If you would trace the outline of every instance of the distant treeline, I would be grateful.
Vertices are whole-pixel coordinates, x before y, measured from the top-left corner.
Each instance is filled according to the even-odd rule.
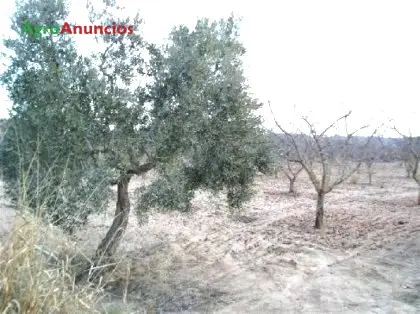
[[[362,136],[355,136],[351,138],[351,151],[347,157],[351,159],[357,159],[359,156],[366,155],[366,150],[370,150],[372,158],[373,158],[377,161],[389,162],[396,161],[401,161],[406,159],[410,152],[409,146],[407,140],[403,138],[392,138],[377,136],[371,139],[368,146],[366,148],[365,144],[368,137]],[[281,153],[286,151],[287,141],[286,135],[269,131],[268,134],[269,142],[272,144],[273,148]],[[330,154],[334,154],[334,148],[341,147],[343,143],[347,140],[346,136],[334,135],[336,136],[325,137],[324,140],[328,142],[328,150]],[[303,145],[307,145],[314,142],[309,135],[301,134],[294,134],[295,138],[298,138],[300,143]],[[420,148],[420,137],[413,137],[412,142],[415,146]]]

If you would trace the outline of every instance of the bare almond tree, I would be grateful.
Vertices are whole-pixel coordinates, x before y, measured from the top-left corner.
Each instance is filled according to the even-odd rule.
[[[368,184],[372,186],[372,180],[373,176],[375,173],[375,164],[382,159],[386,155],[384,150],[384,146],[380,137],[374,137],[365,148],[364,151],[363,163],[365,166],[367,171],[368,177]]]
[[[301,164],[293,161],[297,158],[294,155],[294,149],[287,140],[283,134],[271,132],[269,136],[271,144],[270,152],[273,165],[274,174],[276,179],[278,178],[279,172],[285,175],[289,182],[289,188],[288,192],[296,196],[295,183],[303,168]]]
[[[414,170],[415,166],[415,158],[412,157],[412,154],[406,154],[408,155],[404,157],[404,159],[403,163],[406,171],[407,177],[408,178],[412,178],[412,174]]]
[[[289,188],[288,192],[292,194],[296,193],[295,187],[295,183],[299,175],[302,171],[303,170],[303,166],[299,163],[295,162],[295,158],[290,158],[292,157],[290,151],[287,151],[285,158],[282,163],[281,168],[282,171],[288,179],[289,181]]]
[[[303,168],[301,164],[294,161],[296,157],[294,153],[294,148],[290,144],[286,137],[282,134],[272,133],[271,136],[272,147],[271,150],[272,156],[272,160],[275,161],[274,169],[275,177],[278,178],[278,173],[280,172],[284,174],[287,178],[289,182],[289,188],[288,193],[296,195],[295,183]]]
[[[369,183],[367,184],[372,185],[372,177],[374,173],[374,168],[375,160],[372,156],[364,161],[364,163],[367,169]]]
[[[408,149],[409,154],[405,161],[406,170],[408,175],[411,175],[411,178],[417,183],[419,190],[418,189],[417,205],[420,205],[420,169],[419,171],[420,165],[420,136],[414,137],[410,134],[409,136],[402,134],[394,125],[393,130],[396,131],[405,141],[406,146]]]
[[[308,175],[314,187],[317,194],[315,229],[321,229],[324,225],[324,209],[325,195],[352,176],[360,167],[363,161],[363,154],[364,150],[377,130],[375,130],[371,136],[364,138],[362,147],[359,145],[361,140],[357,140],[354,135],[360,130],[369,127],[364,126],[349,133],[347,126],[347,120],[351,113],[351,111],[339,118],[321,132],[317,131],[313,123],[311,123],[307,117],[302,117],[309,131],[309,136],[302,132],[298,134],[291,133],[278,123],[274,116],[270,101],[269,106],[276,125],[286,136],[296,155],[295,162],[299,163]],[[338,136],[328,137],[327,132],[334,128],[341,121],[345,121],[346,136],[342,137]],[[357,145],[358,149],[354,149]]]

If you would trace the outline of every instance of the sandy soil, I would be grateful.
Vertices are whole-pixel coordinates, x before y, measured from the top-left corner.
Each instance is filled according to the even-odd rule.
[[[122,262],[114,277],[114,283],[110,285],[109,309],[120,308],[123,313],[142,313],[147,309],[152,313],[191,313],[195,312],[240,313],[420,313],[420,207],[415,205],[417,189],[414,181],[404,177],[404,169],[395,164],[389,165],[378,165],[372,186],[366,185],[367,177],[362,174],[359,184],[345,183],[326,196],[326,229],[317,232],[313,228],[315,199],[314,190],[304,175],[297,180],[297,196],[287,195],[288,183],[284,178],[259,177],[256,186],[257,193],[241,212],[229,214],[222,199],[202,192],[197,193],[191,213],[151,213],[140,226],[134,213],[118,254]],[[113,207],[109,212],[91,219],[88,226],[77,234],[76,240],[87,254],[92,253],[111,223]],[[131,189],[134,201],[134,189],[149,181],[146,177],[136,179]]]

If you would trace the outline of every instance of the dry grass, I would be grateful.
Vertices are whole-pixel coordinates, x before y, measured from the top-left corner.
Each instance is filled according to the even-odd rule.
[[[101,291],[88,286],[75,286],[69,253],[74,250],[64,239],[57,236],[57,231],[53,231],[31,216],[21,216],[15,222],[12,231],[12,235],[5,245],[0,248],[0,313],[97,313],[95,306]]]
[[[2,182],[0,182],[0,209],[1,213],[0,236],[0,313],[99,313],[96,309],[102,293],[102,289],[88,285],[75,285],[76,260],[84,259],[82,254],[77,248],[77,244],[69,240],[60,230],[44,223],[38,218],[26,213],[23,208],[19,214],[15,212],[5,196]],[[24,195],[20,195],[21,199],[24,200]]]

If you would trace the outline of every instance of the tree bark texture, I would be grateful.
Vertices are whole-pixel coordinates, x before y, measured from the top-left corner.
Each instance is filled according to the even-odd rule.
[[[324,223],[324,207],[325,193],[323,192],[318,192],[317,199],[316,214],[315,227],[316,229],[320,229],[323,227]]]
[[[95,265],[102,265],[106,263],[112,263],[113,261],[112,257],[113,257],[121,241],[123,235],[128,225],[128,221],[130,210],[130,203],[128,191],[130,176],[126,176],[119,180],[117,187],[118,194],[117,198],[116,209],[114,217],[113,222],[105,237],[101,242],[97,249],[95,256]]]

